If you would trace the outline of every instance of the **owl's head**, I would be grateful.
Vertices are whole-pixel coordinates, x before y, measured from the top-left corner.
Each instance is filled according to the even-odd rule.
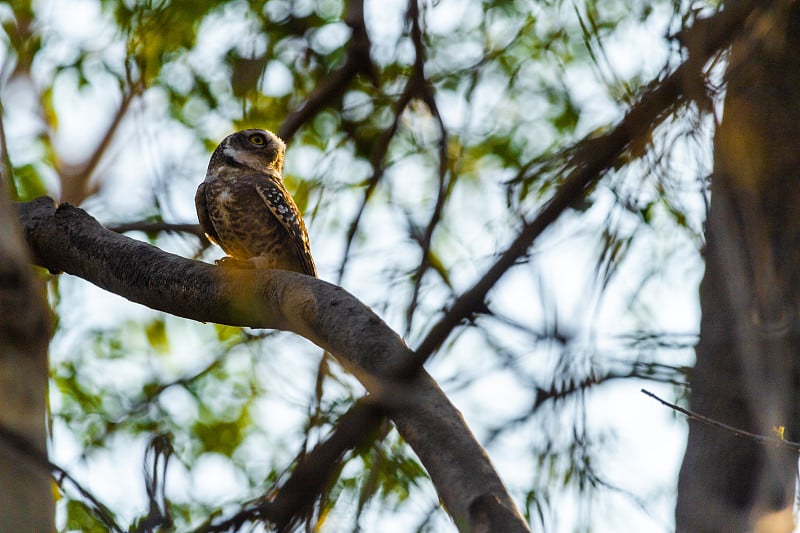
[[[248,129],[231,134],[222,141],[213,153],[210,164],[209,169],[221,164],[233,164],[237,166],[243,166],[262,173],[274,173],[281,174],[284,160],[285,145],[279,137],[270,131],[258,129]]]

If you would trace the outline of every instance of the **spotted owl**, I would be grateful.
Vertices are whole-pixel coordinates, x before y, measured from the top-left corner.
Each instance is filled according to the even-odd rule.
[[[195,198],[196,209],[202,229],[211,241],[217,244],[232,258],[239,260],[252,260],[261,267],[294,271],[313,276],[317,275],[310,249],[308,234],[300,212],[283,184],[282,175],[285,147],[283,141],[271,132],[257,129],[248,129],[231,134],[222,141],[212,155],[205,179],[198,187]]]

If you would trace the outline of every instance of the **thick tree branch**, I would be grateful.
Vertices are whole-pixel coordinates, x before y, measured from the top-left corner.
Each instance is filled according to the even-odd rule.
[[[483,449],[475,440],[458,412],[424,369],[408,380],[399,381],[396,377],[413,355],[402,340],[371,310],[341,288],[318,279],[287,271],[223,268],[175,256],[150,245],[108,231],[84,211],[64,203],[57,208],[50,198],[42,198],[19,206],[20,220],[37,264],[81,277],[132,301],[179,316],[195,320],[250,327],[282,329],[298,333],[334,355],[344,367],[348,368],[380,403],[426,467],[444,503],[460,529],[474,531],[528,531]],[[514,524],[499,529],[494,524]]]

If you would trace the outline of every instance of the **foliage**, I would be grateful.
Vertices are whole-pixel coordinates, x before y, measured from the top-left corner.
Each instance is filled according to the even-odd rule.
[[[339,283],[375,308],[414,347],[455,297],[471,285],[559,185],[575,142],[609,129],[643,84],[678,56],[660,36],[676,30],[695,6],[664,2],[529,2],[366,2],[363,22],[358,16],[359,3],[330,0],[234,0],[215,2],[168,0],[56,2],[42,0],[1,6],[3,127],[18,200],[49,194],[82,204],[107,224],[158,223],[131,234],[179,254],[211,260],[220,253],[168,224],[194,222],[192,195],[204,172],[209,150],[230,130],[258,126],[281,132],[288,144],[286,180],[309,224],[314,254],[323,278]],[[687,162],[707,145],[701,117],[691,117],[658,131],[556,224],[490,295],[485,312],[451,336],[429,365],[488,447],[532,523],[562,523],[552,512],[565,495],[579,494],[586,528],[594,522],[591,501],[606,498],[612,484],[636,492],[627,479],[605,480],[601,465],[614,455],[597,451],[613,440],[615,413],[588,404],[614,392],[613,384],[642,378],[680,387],[697,321],[690,303],[666,317],[660,303],[676,286],[691,293],[698,273],[704,173]],[[56,460],[63,459],[113,512],[121,529],[144,531],[156,521],[182,531],[232,515],[242,503],[270,493],[292,468],[293,458],[327,435],[361,391],[354,380],[310,345],[288,335],[180,321],[133,307],[67,278],[51,281],[51,297],[60,322],[51,350],[52,443]],[[408,529],[433,530],[447,523],[420,465],[397,435],[389,432],[350,456],[311,521],[327,531],[364,527],[392,512]],[[92,502],[66,487],[59,508],[59,530],[101,528]],[[91,480],[90,471],[112,456],[144,467],[148,475],[121,491]],[[647,32],[646,49],[623,63],[615,55],[641,41]],[[371,47],[368,59],[357,54],[364,22]],[[151,474],[162,457],[162,477]],[[639,503],[632,498],[623,515]]]

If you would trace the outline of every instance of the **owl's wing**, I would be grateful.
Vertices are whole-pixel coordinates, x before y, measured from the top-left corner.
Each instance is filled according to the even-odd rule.
[[[196,210],[201,228],[209,239],[209,240],[218,245],[220,240],[212,223],[208,214],[205,191],[205,182],[202,182],[197,189],[195,197],[195,202]]]
[[[301,215],[290,194],[279,180],[270,179],[256,183],[256,189],[274,217],[280,222],[289,235],[295,247],[296,255],[301,259],[306,275],[317,277],[317,272],[313,259],[310,252],[310,245],[307,231]]]

